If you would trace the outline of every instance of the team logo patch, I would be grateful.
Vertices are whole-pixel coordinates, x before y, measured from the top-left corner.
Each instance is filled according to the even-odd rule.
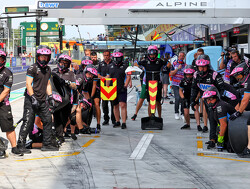
[[[217,113],[221,113],[222,112],[222,108],[223,107],[219,106],[217,108]]]
[[[249,83],[245,83],[244,86],[245,90],[247,88],[248,84]]]
[[[202,91],[206,91],[209,87],[215,86],[211,84],[198,84],[198,86]]]

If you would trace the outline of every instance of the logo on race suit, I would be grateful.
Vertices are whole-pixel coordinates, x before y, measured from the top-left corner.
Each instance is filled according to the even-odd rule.
[[[237,98],[234,94],[228,91],[224,91],[224,96],[225,96],[231,99],[232,100],[236,100]]]
[[[12,82],[13,80],[13,76],[9,76],[9,82]]]
[[[38,8],[48,8],[52,9],[59,8],[59,2],[48,2],[50,3],[46,2],[38,2]]]
[[[0,74],[0,79],[2,79],[3,75],[4,74]]]
[[[116,99],[117,95],[117,79],[113,78],[102,78],[100,82],[101,86],[101,91],[100,89],[101,95],[101,99],[104,100],[111,100],[111,101]],[[105,81],[111,81],[113,82],[113,86],[105,86]]]
[[[249,83],[245,83],[244,86],[245,90],[247,88],[248,84]]]
[[[221,113],[222,112],[222,108],[223,107],[219,106],[217,108],[217,113]]]
[[[198,86],[202,91],[206,91],[209,87],[215,86],[211,84],[198,84]]]

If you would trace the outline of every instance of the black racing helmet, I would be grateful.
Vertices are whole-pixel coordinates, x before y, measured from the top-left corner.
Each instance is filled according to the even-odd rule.
[[[245,63],[242,63],[236,66],[231,73],[230,76],[234,76],[239,82],[239,84],[241,84],[245,82],[246,78],[249,74],[249,69],[248,64],[244,62]]]

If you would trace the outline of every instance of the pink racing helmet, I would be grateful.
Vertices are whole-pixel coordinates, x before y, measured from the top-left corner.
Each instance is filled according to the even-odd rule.
[[[87,67],[85,69],[85,73],[88,72],[89,72],[95,76],[99,75],[98,74],[97,69],[96,71],[96,67],[95,69],[94,66],[90,64],[91,65],[87,65]]]
[[[119,52],[115,52],[111,55],[116,58],[123,57],[123,53]]]
[[[212,86],[208,88],[203,94],[202,98],[204,99],[212,97],[215,98],[219,98],[219,93],[216,87],[214,86]]]
[[[196,71],[194,70],[192,65],[187,65],[184,69],[184,73],[187,74],[192,74]]]
[[[147,50],[148,58],[150,61],[155,61],[157,59],[158,51],[158,47],[154,45],[150,45],[152,46],[149,46]],[[150,55],[155,55],[155,58],[153,59],[150,58]]]
[[[72,58],[70,56],[63,54],[59,56],[58,60],[60,63],[60,60],[64,60],[70,62],[71,63],[72,62]]]
[[[203,55],[199,55],[196,61],[196,65],[199,66],[206,66],[210,65],[210,59],[208,55],[204,54]]]
[[[85,66],[93,64],[93,62],[89,56],[86,56],[82,58],[82,63],[81,61],[82,65],[86,65]]]
[[[217,96],[216,92],[214,91],[205,91],[202,97],[204,99],[212,97]]]
[[[37,54],[42,55],[51,55],[51,50],[46,48],[41,48],[43,49],[38,49],[37,52]]]
[[[37,63],[41,66],[39,67],[45,68],[49,62],[51,58],[51,51],[49,47],[45,45],[41,45],[39,46],[38,47],[36,53],[36,59]],[[49,58],[46,62],[46,60],[41,61],[39,60],[39,56],[42,56],[40,55],[45,55],[49,57]]]

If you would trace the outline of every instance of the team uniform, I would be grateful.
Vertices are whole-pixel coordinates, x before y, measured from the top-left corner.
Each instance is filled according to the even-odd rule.
[[[179,85],[180,88],[183,89],[184,94],[184,98],[183,107],[185,109],[187,108],[188,109],[190,108],[190,104],[191,92],[192,82],[190,82],[186,81],[185,77],[184,79],[182,79]]]
[[[108,72],[107,70],[107,75],[111,78],[116,78],[117,80],[117,98],[113,101],[113,105],[116,105],[120,103],[118,102],[127,102],[127,88],[124,87],[126,76],[125,69],[126,71],[127,67],[125,64],[117,65],[114,63],[110,64],[109,63]]]
[[[160,59],[157,58],[155,61],[150,61],[147,57],[147,59],[140,62],[139,61],[139,65],[143,66],[145,68],[146,74],[146,96],[148,101],[151,99],[149,99],[148,82],[151,80],[153,80],[151,71],[152,72],[157,72],[155,73],[154,74],[154,80],[158,81],[157,92],[156,101],[160,102],[162,97],[162,83],[160,77],[160,71],[162,67],[163,65],[164,67],[164,62]]]
[[[71,100],[68,104],[61,109],[55,112],[54,115],[54,121],[55,125],[56,133],[60,141],[62,142],[64,141],[63,136],[64,127],[65,127],[69,117],[70,117],[73,100],[72,93],[72,91],[68,84],[65,84],[65,81],[69,83],[76,83],[76,79],[75,74],[71,71],[67,70],[64,72],[63,73],[59,72],[59,68],[56,68],[52,70],[52,73],[57,75],[57,76],[61,78],[61,84],[66,86],[66,91]]]
[[[48,81],[49,80],[51,75],[51,71],[50,67],[40,68],[40,66],[36,63],[28,67],[26,76],[33,78],[33,89],[35,98],[37,99],[40,105],[39,109],[34,109],[32,106],[32,100],[26,89],[24,96],[25,96],[24,102],[23,123],[20,130],[19,135],[18,144],[21,145],[25,145],[28,133],[32,131],[35,117],[36,113],[41,119],[43,123],[43,144],[48,146],[51,142],[52,126],[52,121],[51,114],[49,111],[49,107],[46,101],[47,94],[46,93]]]
[[[15,128],[13,125],[13,118],[10,104],[9,100],[9,96],[8,94],[2,102],[0,102],[0,125],[2,132],[10,132],[15,130]],[[6,87],[10,89],[11,89],[13,82],[13,75],[11,71],[8,68],[4,67],[0,69],[0,95],[3,91],[5,86]]]
[[[105,61],[102,61],[99,65],[97,70],[100,75],[104,77],[106,77],[108,72],[108,65]],[[102,104],[104,116],[104,121],[109,121],[110,117],[109,116],[109,109],[108,102],[110,101],[102,101]],[[113,105],[111,102],[111,117],[112,123],[115,123],[116,122],[115,117],[113,111]],[[111,62],[109,64],[112,64],[113,63],[112,59]]]

